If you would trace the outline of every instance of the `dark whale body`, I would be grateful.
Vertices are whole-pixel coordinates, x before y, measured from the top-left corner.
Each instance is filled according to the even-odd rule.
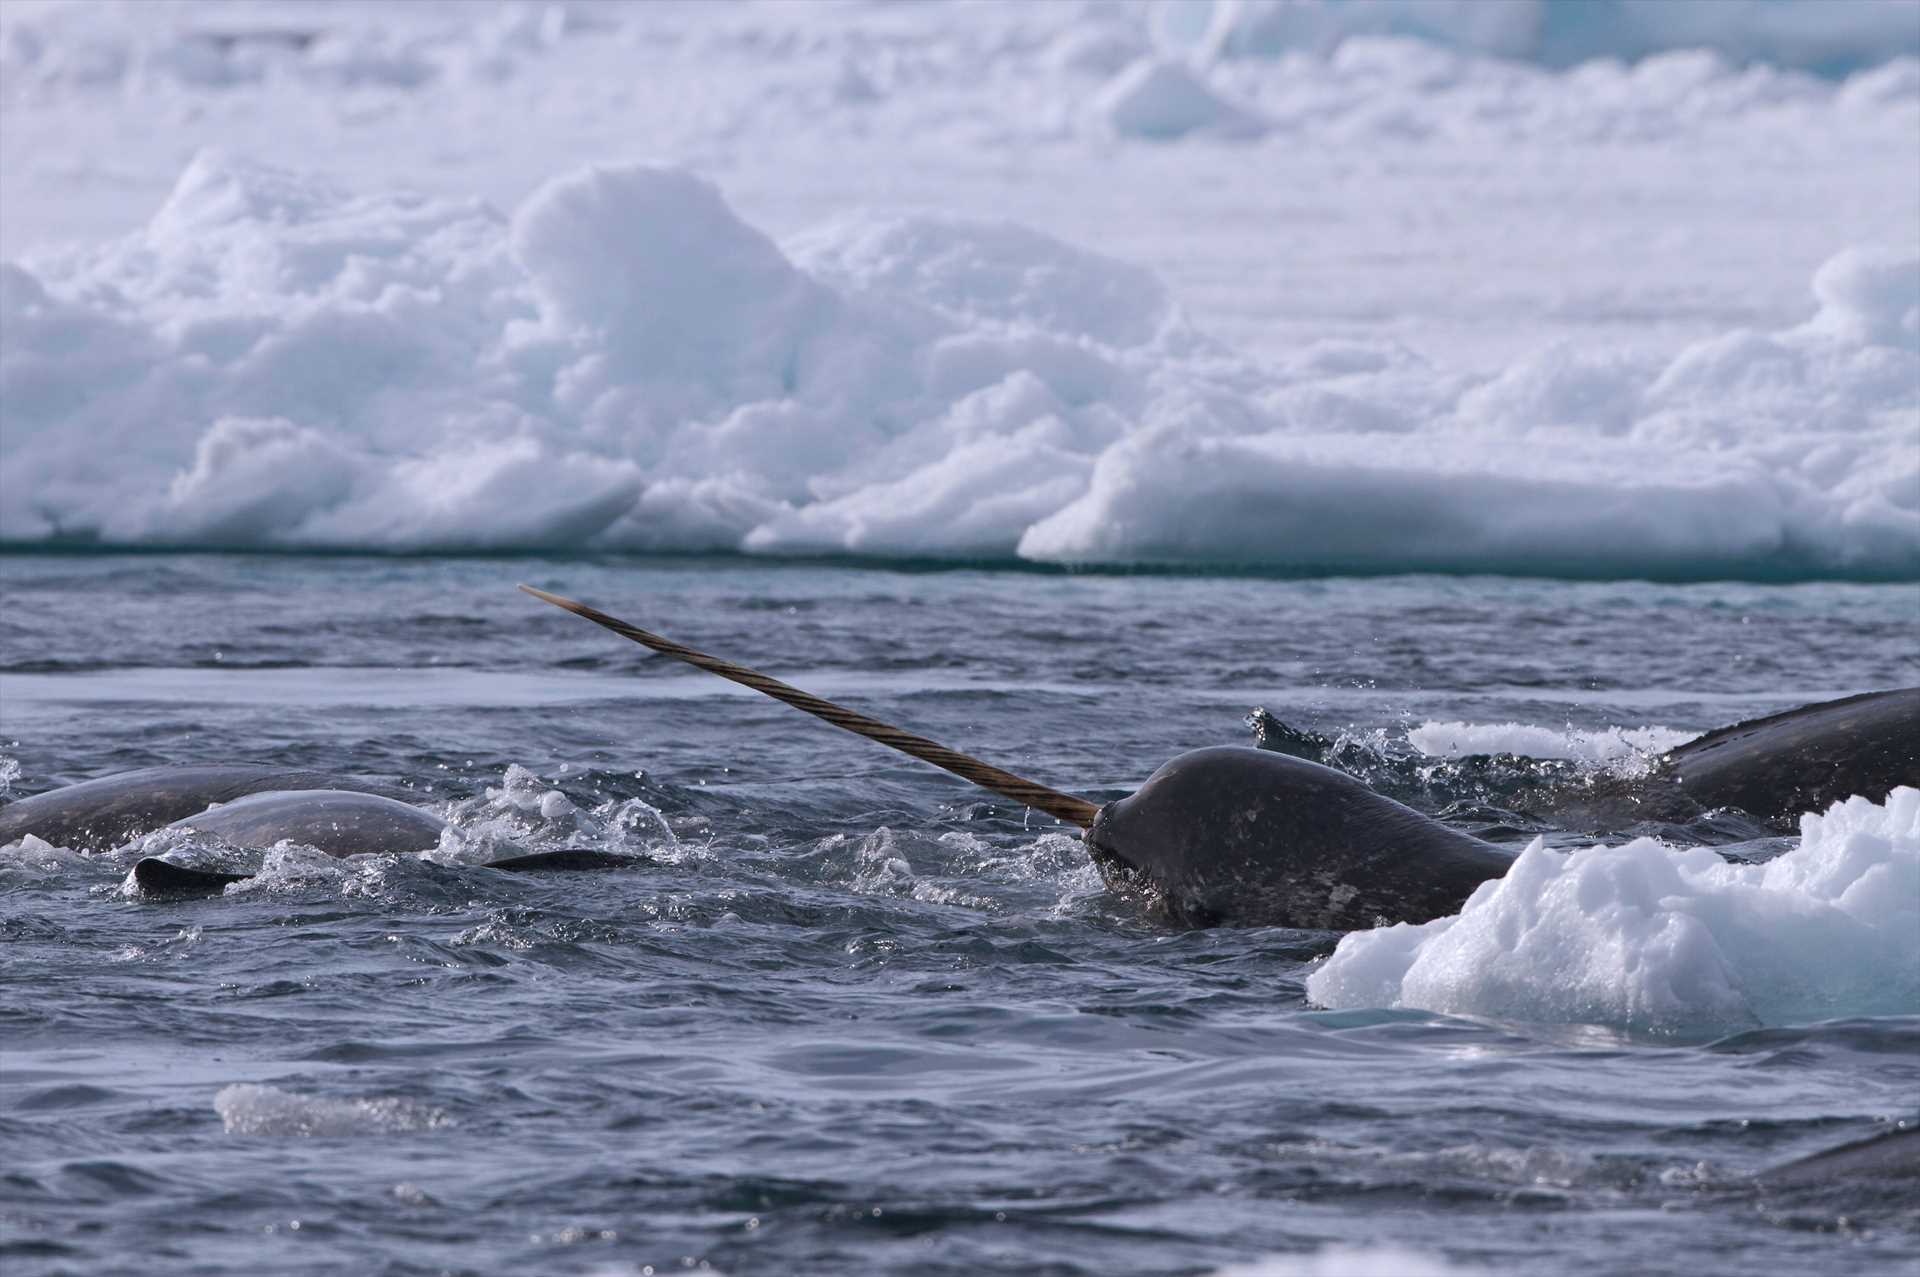
[[[1803,707],[1718,729],[1672,750],[1662,760],[1655,777],[1679,786],[1690,801],[1703,808],[1736,808],[1761,817],[1794,818],[1804,812],[1816,812],[1856,794],[1879,803],[1897,785],[1920,785],[1920,687],[1868,693]]]
[[[187,830],[238,848],[266,849],[283,840],[316,848],[332,856],[417,853],[437,847],[445,824],[438,816],[395,797],[408,791],[295,769],[240,765],[148,768],[66,786],[0,808],[0,846],[34,835],[54,845],[92,851],[111,850],[160,827]],[[210,894],[252,875],[189,868],[151,857],[136,863],[132,876],[145,890],[162,893]],[[644,857],[583,847],[526,853],[489,862],[485,867],[513,872],[618,868],[644,863]]]
[[[1639,776],[1591,775],[1527,784],[1499,799],[1502,805],[1567,831],[1617,833],[1648,822],[1689,823],[1713,811],[1735,811],[1777,832],[1792,832],[1800,817],[1857,794],[1879,803],[1898,785],[1920,786],[1920,687],[1871,692],[1804,706],[1719,728],[1662,754]],[[1336,742],[1312,732],[1294,728],[1261,708],[1249,715],[1259,748],[1324,763],[1335,760]]]
[[[1454,913],[1482,882],[1504,875],[1513,857],[1492,845],[1447,827],[1379,793],[1347,774],[1297,757],[1230,745],[1191,751],[1164,764],[1134,794],[1101,807],[1085,842],[1108,885],[1121,894],[1141,897],[1176,924],[1190,926],[1233,924],[1350,930],[1403,921],[1420,922]]]
[[[25,798],[0,809],[0,846],[32,835],[56,846],[91,851],[111,850],[139,835],[206,811],[209,807],[267,791],[333,790],[397,797],[405,791],[313,771],[254,765],[190,765],[146,768],[74,784]]]
[[[1183,754],[1160,768],[1135,794],[1102,807],[1086,843],[1109,886],[1123,894],[1141,896],[1173,923],[1190,926],[1233,924],[1351,930],[1398,922],[1422,922],[1457,912],[1480,883],[1504,875],[1512,856],[1381,795],[1357,778],[1297,755],[1309,738],[1275,723],[1272,728],[1290,732],[1278,749],[1214,748]],[[1920,785],[1920,688],[1847,697],[1741,723],[1709,733],[1664,755],[1649,776],[1533,797],[1536,809],[1553,811],[1564,827],[1653,818],[1681,819],[1712,809],[1733,808],[1780,823],[1857,794],[1879,802],[1898,784]]]
[[[1638,821],[1687,823],[1712,812],[1733,811],[1755,819],[1761,827],[1784,833],[1796,829],[1800,817],[1857,795],[1879,803],[1898,785],[1920,786],[1920,687],[1867,693],[1804,706],[1714,730],[1661,755],[1643,776],[1602,776],[1577,785],[1547,785],[1515,797],[1513,805],[1563,829],[1597,832],[1623,830]]]
[[[1920,1127],[1910,1125],[1820,1152],[1762,1172],[1758,1178],[1762,1186],[1773,1189],[1820,1189],[1863,1179],[1885,1184],[1906,1181],[1920,1183]],[[1910,1194],[1916,1190],[1908,1185],[1900,1190]]]

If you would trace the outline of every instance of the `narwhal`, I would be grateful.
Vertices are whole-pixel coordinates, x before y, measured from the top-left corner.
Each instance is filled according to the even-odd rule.
[[[1633,774],[1591,776],[1521,786],[1501,802],[1563,830],[1606,830],[1648,821],[1686,822],[1717,810],[1734,809],[1781,833],[1793,830],[1801,813],[1818,812],[1855,794],[1880,803],[1896,786],[1920,784],[1920,687],[1863,693],[1803,706],[1713,730],[1648,760],[1645,768]],[[1263,748],[1321,762],[1335,758],[1335,741],[1287,725],[1262,709],[1249,718]]]
[[[208,837],[235,848],[263,850],[283,841],[313,847],[334,856],[429,851],[438,845],[446,822],[409,800],[411,791],[343,776],[286,767],[234,764],[146,768],[62,787],[0,807],[0,846],[32,836],[58,846],[91,851],[106,851],[156,829],[173,828]],[[190,868],[148,856],[135,864],[131,876],[145,891],[208,894],[252,875]],[[612,867],[639,863],[640,858],[588,849],[564,849],[502,858],[484,867],[514,872]]]
[[[651,649],[748,687],[1083,829],[1087,850],[1110,888],[1185,926],[1233,924],[1350,930],[1400,922],[1421,922],[1456,913],[1481,883],[1503,876],[1515,856],[1499,847],[1451,828],[1377,792],[1353,776],[1293,755],[1247,747],[1210,747],[1182,753],[1159,768],[1132,794],[1101,806],[1027,779],[558,595],[524,585],[526,592]],[[1726,803],[1786,789],[1797,802],[1858,792],[1885,794],[1894,783],[1920,783],[1920,690],[1848,698],[1721,729],[1682,751],[1671,767],[1681,781]],[[1817,772],[1819,793],[1803,792],[1802,779]]]
[[[1231,924],[1350,930],[1397,922],[1420,922],[1455,913],[1481,883],[1504,875],[1513,855],[1406,807],[1347,774],[1292,754],[1242,747],[1212,747],[1181,754],[1157,769],[1132,795],[1101,806],[1020,776],[565,598],[523,584],[524,591],[649,648],[753,689],[1082,829],[1087,850],[1109,886],[1179,925]],[[283,768],[154,769],[71,786],[0,808],[0,845],[32,833],[66,845],[109,846],[169,822],[249,847],[291,838],[338,855],[423,850],[439,841],[440,820],[379,787]],[[1883,796],[1894,783],[1920,783],[1920,691],[1911,689],[1847,698],[1725,728],[1675,752],[1670,768],[1676,782],[1723,801],[1776,802],[1783,789],[1798,802],[1859,792]],[[136,880],[155,889],[213,890],[244,875],[207,873],[148,858],[135,867]],[[631,860],[583,848],[515,857],[490,866],[510,870],[595,868]]]
[[[1479,883],[1505,874],[1512,855],[1422,815],[1334,769],[1287,755],[1252,748],[1214,747],[1182,754],[1162,766],[1130,796],[1101,806],[1028,779],[808,693],[753,670],[691,648],[567,598],[523,585],[522,590],[644,646],[750,688],[1082,829],[1086,847],[1110,888],[1181,925],[1243,924],[1350,930],[1392,921],[1423,921],[1455,912]]]

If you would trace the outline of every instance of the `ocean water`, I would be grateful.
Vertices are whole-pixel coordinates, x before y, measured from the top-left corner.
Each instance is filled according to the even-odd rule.
[[[1705,728],[1835,694],[1920,681],[1912,584],[1661,584],[1438,576],[1304,579],[696,559],[17,554],[0,559],[0,770],[13,796],[134,766],[248,760],[345,771],[408,785],[449,814],[465,848],[607,844],[647,857],[632,870],[526,877],[402,856],[333,864],[283,848],[256,879],[209,900],[147,900],[122,887],[134,851],[89,857],[27,846],[0,853],[0,1262],[10,1277],[44,1273],[1200,1273],[1240,1264],[1268,1274],[1906,1272],[1920,1256],[1920,1213],[1900,1186],[1848,1181],[1786,1193],[1755,1188],[1754,1171],[1920,1117],[1920,1014],[1834,1014],[1785,1024],[1629,1026],[1311,1004],[1304,987],[1340,937],[1279,929],[1171,931],[1104,892],[1071,830],[626,642],[513,591],[520,579],[570,595],[1068,791],[1110,800],[1183,748],[1250,741],[1253,708],[1339,740],[1342,760],[1403,800],[1518,850],[1538,833],[1562,849],[1641,834],[1775,855],[1794,839],[1732,821],[1571,837],[1516,818],[1460,746],[1562,753],[1572,767],[1614,767]]]

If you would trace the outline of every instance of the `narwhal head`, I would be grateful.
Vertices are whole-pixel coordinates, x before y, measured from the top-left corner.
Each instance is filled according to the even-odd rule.
[[[1243,917],[1249,872],[1278,831],[1289,768],[1268,765],[1282,757],[1247,748],[1219,747],[1185,752],[1162,765],[1132,795],[1103,805],[1084,838],[1088,851],[1110,888],[1122,895],[1139,900],[1180,925],[1207,926]]]
[[[1199,926],[1234,923],[1348,930],[1397,921],[1421,921],[1454,912],[1480,882],[1503,873],[1508,861],[1499,852],[1382,796],[1352,776],[1296,757],[1244,747],[1214,747],[1181,754],[1160,767],[1134,794],[1101,807],[1085,838],[1090,855],[1113,891],[1141,899],[1180,925]]]

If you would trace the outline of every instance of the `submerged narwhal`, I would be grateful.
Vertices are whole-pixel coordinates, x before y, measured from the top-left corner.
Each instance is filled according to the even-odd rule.
[[[0,808],[0,846],[35,837],[54,845],[88,851],[107,851],[158,829],[178,829],[234,848],[264,850],[284,841],[315,848],[335,857],[423,852],[438,846],[446,822],[410,801],[411,791],[326,773],[256,764],[155,766],[81,782],[25,798]],[[133,880],[150,891],[212,893],[253,875],[191,868],[148,856],[133,866]],[[512,871],[585,869],[629,865],[640,859],[591,849],[567,849],[506,857],[484,867]]]
[[[1713,730],[1654,757],[1630,773],[1553,778],[1550,774],[1512,787],[1500,803],[1561,830],[1610,831],[1642,822],[1688,822],[1714,811],[1733,809],[1778,832],[1791,832],[1802,813],[1820,811],[1853,795],[1881,803],[1896,786],[1920,784],[1920,687],[1869,692],[1803,706]],[[1336,762],[1336,741],[1287,725],[1262,709],[1250,718],[1263,748],[1315,761]]]

